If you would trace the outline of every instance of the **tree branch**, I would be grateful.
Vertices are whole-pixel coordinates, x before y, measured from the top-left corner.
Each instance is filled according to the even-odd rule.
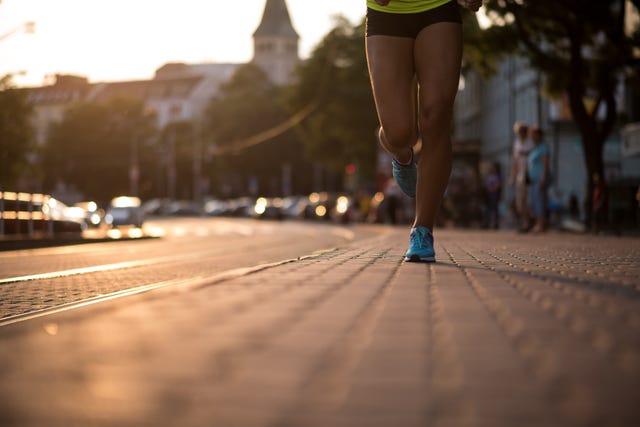
[[[537,62],[547,68],[555,68],[564,66],[562,60],[557,57],[555,57],[544,51],[539,44],[535,41],[526,27],[524,23],[529,21],[523,11],[523,6],[518,5],[513,1],[505,1],[505,10],[514,16],[515,29],[518,35],[519,40],[523,43],[527,50],[535,57]],[[569,23],[565,23],[565,27],[569,25]]]

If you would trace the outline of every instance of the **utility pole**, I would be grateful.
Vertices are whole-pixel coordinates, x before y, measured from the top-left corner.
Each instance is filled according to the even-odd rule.
[[[131,146],[130,159],[130,165],[129,176],[130,186],[129,191],[131,196],[139,196],[138,192],[139,190],[139,182],[140,170],[139,165],[138,142],[138,137],[134,134]]]
[[[195,132],[195,138],[193,146],[193,188],[192,193],[193,201],[197,203],[203,202],[202,201],[202,146],[203,132],[198,128]]]
[[[169,137],[168,157],[167,170],[167,196],[170,201],[174,201],[176,193],[176,152],[175,148],[176,144],[176,132],[175,128],[171,130]]]

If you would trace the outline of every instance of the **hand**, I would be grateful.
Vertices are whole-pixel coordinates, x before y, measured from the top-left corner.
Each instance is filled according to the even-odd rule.
[[[387,4],[392,0],[375,0],[378,5],[383,6],[389,5]]]
[[[474,12],[477,12],[482,5],[483,4],[483,0],[457,0],[460,5]]]

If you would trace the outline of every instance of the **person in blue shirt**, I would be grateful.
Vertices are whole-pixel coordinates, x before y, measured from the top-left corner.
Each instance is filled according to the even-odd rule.
[[[547,192],[550,182],[549,162],[550,154],[549,148],[543,141],[543,131],[538,125],[530,127],[530,137],[535,147],[529,152],[527,160],[528,168],[527,168],[530,185],[529,190],[529,200],[531,213],[535,220],[535,225],[532,232],[543,232],[546,228],[547,206],[548,201]]]

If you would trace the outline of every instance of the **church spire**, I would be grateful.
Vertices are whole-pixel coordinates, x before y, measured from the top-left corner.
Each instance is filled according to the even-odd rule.
[[[299,36],[293,26],[285,0],[267,0],[261,22],[253,35],[254,41],[254,55],[253,62],[265,70],[273,82],[280,85],[285,84],[290,80],[291,72],[299,61],[298,50]]]
[[[254,37],[275,36],[281,36],[294,38],[298,39],[299,37],[292,24],[285,0],[267,0],[263,14],[262,21],[256,30],[253,35]]]

